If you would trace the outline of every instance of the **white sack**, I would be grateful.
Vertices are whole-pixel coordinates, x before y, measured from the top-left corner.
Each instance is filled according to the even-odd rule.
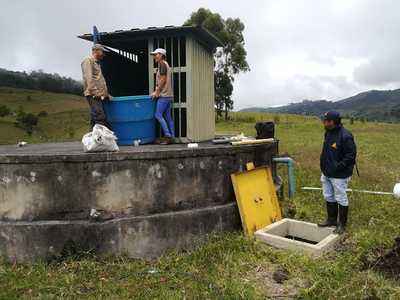
[[[97,123],[93,128],[92,132],[85,134],[82,139],[83,146],[84,152],[104,152],[119,151],[119,148],[116,142],[117,138],[114,133],[114,132],[110,130],[106,127]]]

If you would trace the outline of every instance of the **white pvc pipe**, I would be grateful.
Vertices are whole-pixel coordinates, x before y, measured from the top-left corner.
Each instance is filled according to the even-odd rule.
[[[398,190],[394,190],[393,194],[392,192],[371,191],[367,190],[349,189],[346,189],[347,192],[354,192],[370,194],[381,195],[389,195],[397,197],[395,198],[400,198],[400,184],[395,184],[397,185],[395,187],[398,185]],[[322,188],[314,187],[302,187],[303,190],[322,190]]]

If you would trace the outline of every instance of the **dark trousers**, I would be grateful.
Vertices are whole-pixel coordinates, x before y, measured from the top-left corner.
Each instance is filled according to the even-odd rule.
[[[99,124],[103,125],[107,127],[111,130],[111,127],[106,118],[106,116],[104,110],[104,100],[99,99],[92,96],[87,96],[86,98],[88,102],[90,109],[90,125],[92,130],[95,124]]]

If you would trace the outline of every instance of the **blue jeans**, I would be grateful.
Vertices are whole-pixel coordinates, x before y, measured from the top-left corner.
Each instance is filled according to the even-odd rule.
[[[323,195],[326,201],[329,202],[334,203],[338,202],[337,203],[342,206],[348,206],[348,199],[346,190],[348,186],[349,180],[350,182],[350,177],[343,179],[327,177],[326,176],[322,174],[321,177],[322,187],[323,191]]]
[[[155,117],[158,121],[159,122],[162,129],[165,137],[174,137],[174,122],[172,119],[171,115],[172,101],[173,101],[172,97],[159,97],[157,101],[155,116]]]

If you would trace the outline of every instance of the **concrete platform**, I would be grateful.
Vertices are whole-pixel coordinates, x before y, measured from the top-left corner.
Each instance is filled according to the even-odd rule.
[[[286,249],[297,250],[315,257],[319,257],[325,252],[332,248],[339,238],[338,234],[333,234],[334,227],[319,228],[316,224],[290,219],[283,219],[279,221],[259,230],[255,234],[256,238],[268,244],[277,248]]]
[[[190,149],[184,145],[124,147],[117,153],[83,153],[81,143],[61,143],[57,144],[28,145],[19,149],[13,145],[0,147],[0,254],[17,261],[31,261],[59,255],[67,242],[74,242],[84,248],[94,249],[100,254],[126,254],[133,257],[156,257],[169,250],[184,248],[211,231],[240,229],[240,219],[237,212],[230,174],[242,170],[247,162],[252,161],[257,165],[271,165],[273,156],[278,155],[277,143],[258,145],[234,146],[203,143],[198,148]],[[111,220],[94,223],[90,221],[89,214],[92,207],[110,216]]]

